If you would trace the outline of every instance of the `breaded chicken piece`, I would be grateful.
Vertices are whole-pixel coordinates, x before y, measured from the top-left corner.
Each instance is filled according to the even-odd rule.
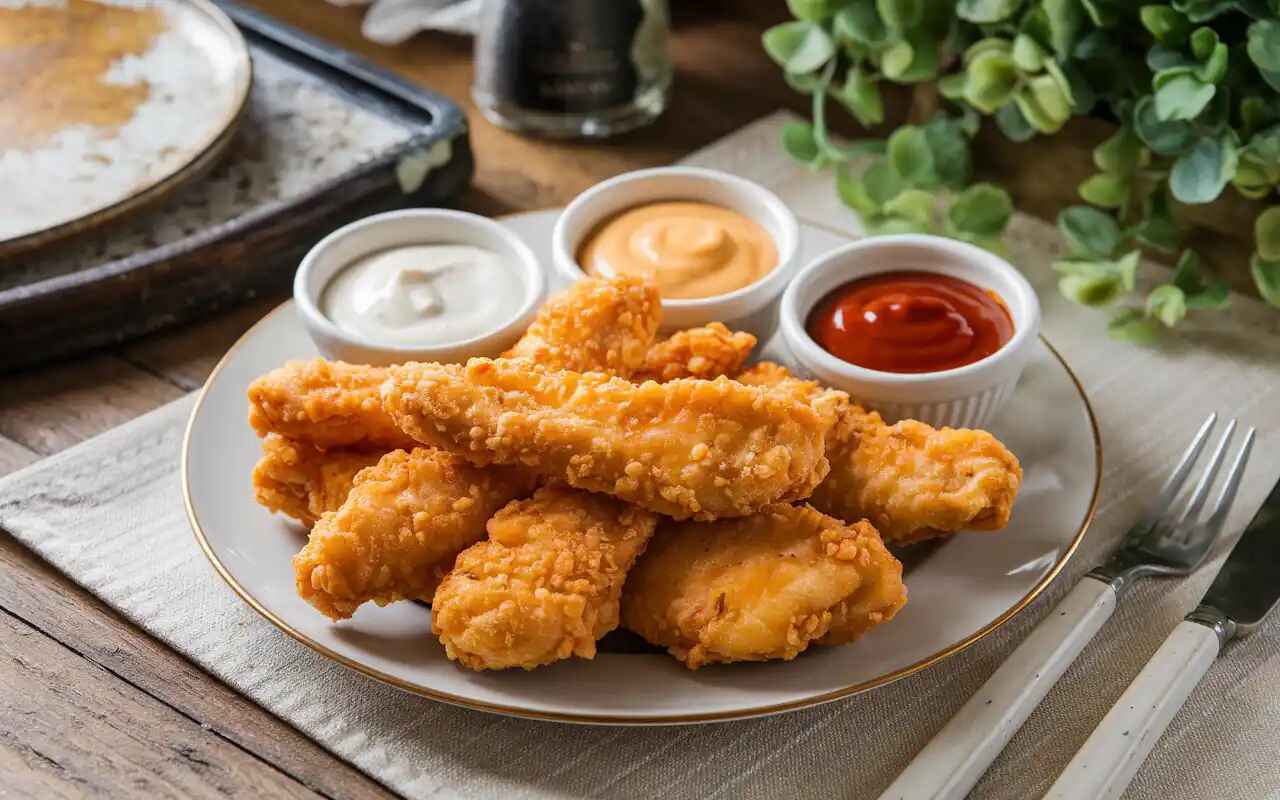
[[[806,506],[778,504],[750,517],[706,523],[665,523],[628,579],[622,602],[622,624],[695,670],[705,664],[794,658],[812,643],[843,644],[891,618],[907,603],[901,565],[885,548],[875,529],[866,520],[849,525]]]
[[[643,366],[632,377],[633,382],[652,380],[663,382],[683,378],[713,379],[722,376],[733,377],[737,375],[757,342],[756,337],[748,333],[731,331],[720,322],[712,322],[704,326],[678,331],[666,339],[654,343],[648,350]]]
[[[661,305],[658,290],[654,285],[635,278],[619,277],[609,279],[585,278],[547,301],[523,336],[503,357],[508,358],[528,358],[546,369],[582,371],[603,371],[623,377],[629,377],[643,362],[661,321]]]
[[[887,426],[879,415],[852,404],[837,405],[837,421],[827,442],[827,455],[832,465],[828,476],[815,490],[809,502],[820,511],[846,520],[869,519],[889,542],[905,544],[950,534],[963,529],[995,530],[1006,526],[1023,476],[1017,457],[987,431],[949,428],[938,429],[911,419]],[[738,377],[751,385],[774,386],[794,396],[826,397],[826,391],[815,383],[794,378],[780,365],[762,362]]]
[[[510,503],[488,522],[489,538],[463,551],[435,594],[432,604],[433,631],[440,637],[449,658],[475,670],[521,667],[527,670],[572,657],[594,658],[597,640],[618,626],[620,597],[626,575],[645,548],[655,528],[657,516],[609,497],[558,486],[540,488],[531,499]]]
[[[507,503],[532,491],[534,479],[523,471],[504,468],[476,469],[458,457],[428,447],[410,451],[398,450],[385,454],[377,464],[361,471],[345,501],[338,510],[324,514],[312,529],[307,545],[292,559],[298,594],[331,619],[349,618],[361,604],[370,600],[380,605],[407,599],[430,600],[441,578],[452,567],[455,555],[484,537],[486,522]]]
[[[385,368],[315,359],[310,361],[292,361],[256,379],[248,388],[249,422],[261,437],[273,432],[297,440],[306,441],[322,449],[345,446],[390,449],[413,447],[414,441],[395,427],[394,421],[382,410],[378,389],[387,376]]]
[[[422,442],[454,451],[480,466],[492,463],[522,465],[548,479],[560,479],[577,488],[607,493],[670,517],[706,519],[748,515],[773,502],[803,498],[826,476],[824,421],[809,406],[790,397],[723,378],[714,381],[686,380],[638,385],[600,373],[546,372],[518,360],[473,359],[466,366],[412,363],[393,368],[383,394],[383,404],[401,428]]]
[[[263,455],[254,468],[252,478],[255,500],[269,510],[293,517],[307,527],[311,527],[323,513],[338,509],[345,500],[352,486],[355,475],[362,469],[377,463],[385,451],[367,451],[344,448],[320,450],[305,442],[298,442],[273,433],[262,440]]]

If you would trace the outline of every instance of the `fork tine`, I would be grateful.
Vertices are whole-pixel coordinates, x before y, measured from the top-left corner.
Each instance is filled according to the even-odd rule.
[[[1255,439],[1256,429],[1252,427],[1246,433],[1243,443],[1232,464],[1214,507],[1205,520],[1205,526],[1215,538],[1225,523],[1226,518],[1232,505]]]
[[[1237,419],[1232,419],[1229,423],[1193,491],[1188,501],[1185,509],[1179,517],[1179,521],[1191,518],[1198,513],[1208,495],[1223,461],[1228,447],[1237,425]]]
[[[1182,487],[1193,465],[1198,458],[1207,438],[1217,421],[1217,413],[1213,412],[1206,418],[1179,462],[1162,487],[1156,498],[1151,504],[1136,527],[1151,529],[1166,513],[1170,505]]]

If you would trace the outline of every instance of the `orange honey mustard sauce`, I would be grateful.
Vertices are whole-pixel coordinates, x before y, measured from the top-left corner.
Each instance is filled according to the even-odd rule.
[[[826,295],[812,310],[807,321],[807,332],[821,347],[842,360],[865,368],[898,373],[917,373],[947,370],[976,362],[999,350],[1013,336],[1014,323],[1003,301],[995,293],[958,278],[931,272],[902,271],[874,275],[844,284]]]
[[[711,297],[731,292],[756,282],[778,266],[778,251],[770,235],[758,222],[738,212],[708,203],[688,201],[646,203],[622,212],[606,220],[587,236],[577,254],[578,262],[588,274],[601,277],[632,276],[655,282],[664,298],[691,299]]]

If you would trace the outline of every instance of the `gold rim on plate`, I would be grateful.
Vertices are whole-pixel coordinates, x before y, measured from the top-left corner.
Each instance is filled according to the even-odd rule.
[[[1102,446],[1096,417],[1082,385],[1061,354],[1041,335],[1041,341],[1069,376],[1085,407],[1094,441],[1096,472],[1088,510],[1073,539],[1051,568],[1024,597],[987,625],[965,638],[922,660],[877,678],[813,697],[785,703],[706,714],[627,716],[546,712],[478,701],[418,685],[373,668],[333,651],[294,628],[267,608],[233,577],[214,552],[200,524],[192,503],[188,474],[188,463],[192,430],[209,389],[230,358],[258,327],[290,306],[293,301],[289,300],[278,306],[247,330],[232,346],[214,368],[199,393],[184,434],[180,466],[184,505],[195,538],[216,571],[242,600],[282,631],[313,650],[345,666],[381,682],[423,697],[470,709],[540,720],[585,724],[652,726],[729,721],[804,709],[862,693],[907,677],[960,652],[997,630],[1036,599],[1062,570],[1077,549],[1093,519],[1097,508],[1102,471]]]

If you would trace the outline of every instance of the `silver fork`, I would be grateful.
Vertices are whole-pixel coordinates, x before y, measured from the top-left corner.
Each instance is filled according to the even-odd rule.
[[[1156,575],[1186,575],[1201,563],[1221,533],[1256,435],[1252,427],[1245,435],[1211,508],[1203,509],[1228,451],[1237,423],[1231,420],[1183,505],[1176,504],[1217,421],[1217,414],[1209,415],[1145,514],[1131,527],[1120,547],[1110,558],[1080,581],[927,745],[881,796],[881,800],[958,800],[966,795],[1062,674],[1113,613],[1119,598],[1136,579]]]

